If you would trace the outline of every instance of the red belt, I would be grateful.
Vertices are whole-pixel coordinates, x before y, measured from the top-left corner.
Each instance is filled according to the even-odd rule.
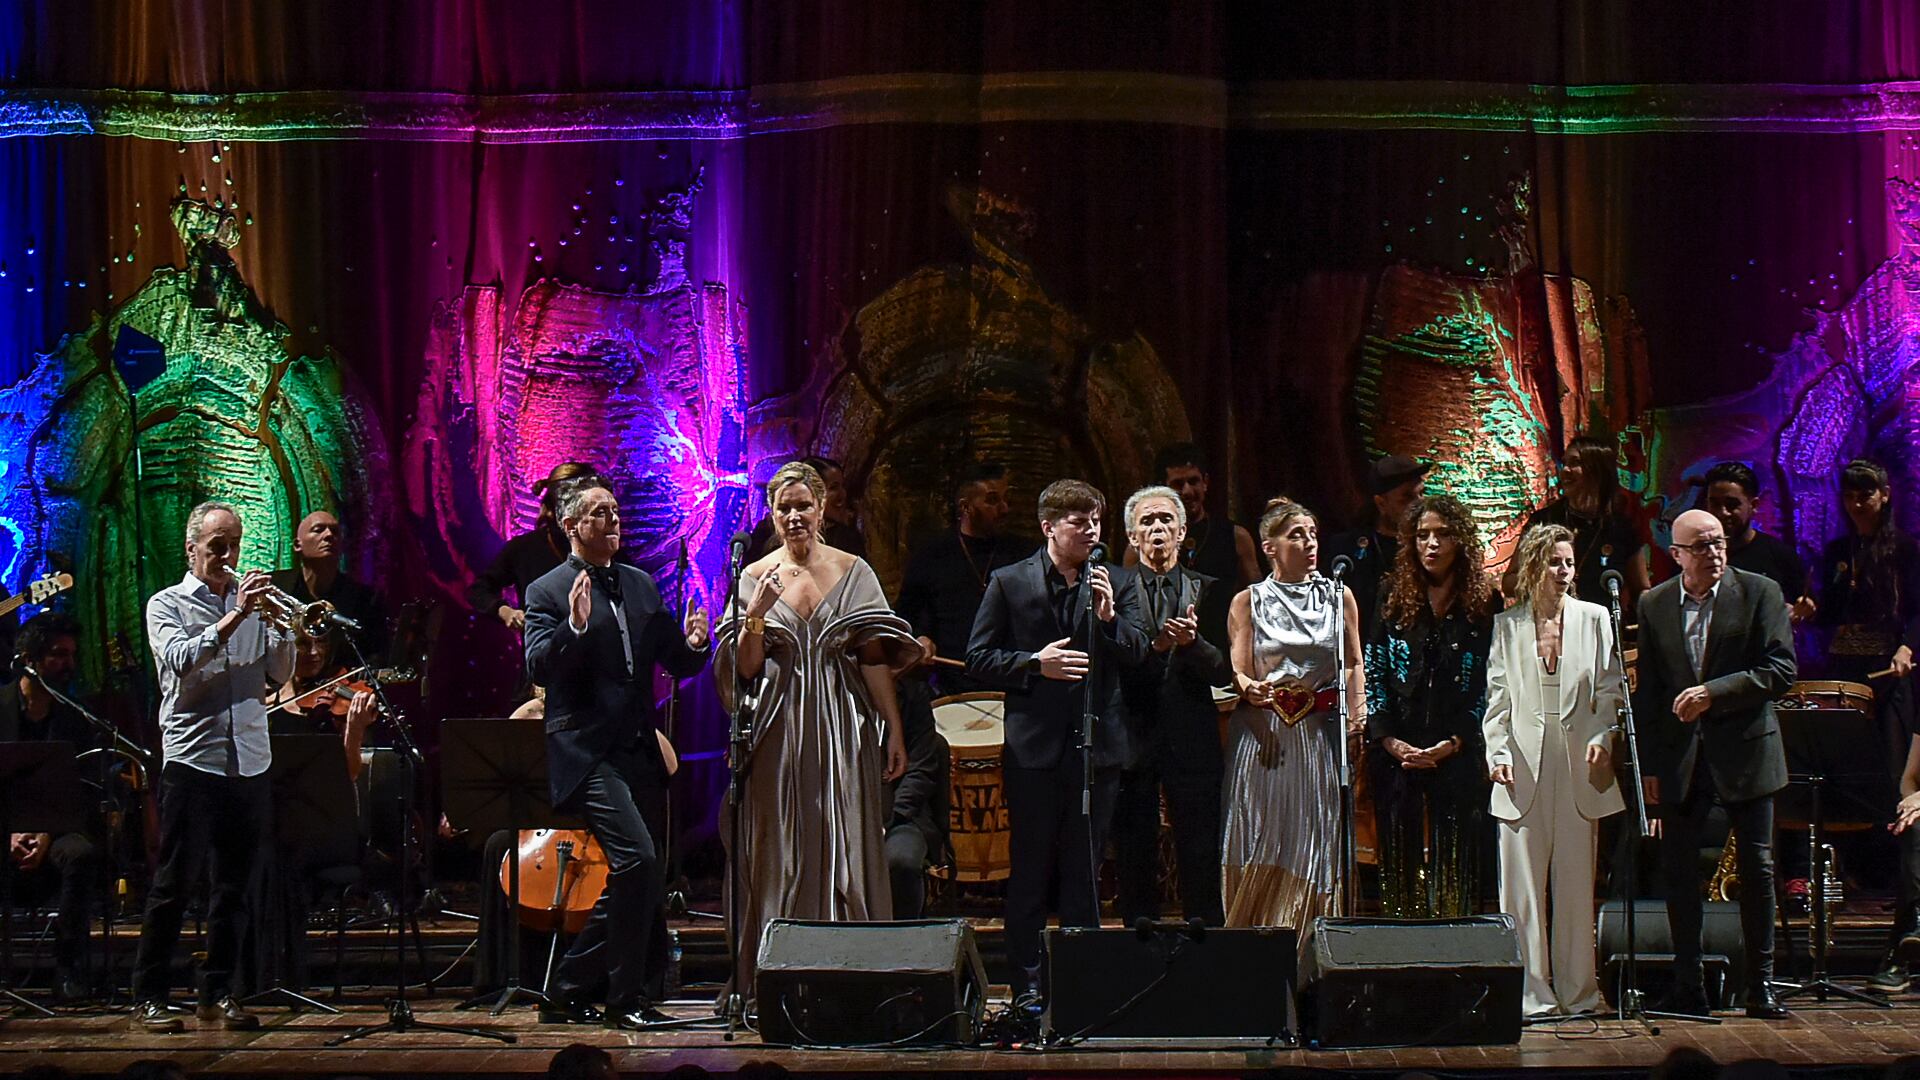
[[[1274,688],[1273,697],[1273,710],[1290,726],[1315,713],[1336,711],[1339,704],[1338,687],[1328,687],[1316,692],[1297,685],[1281,685]]]

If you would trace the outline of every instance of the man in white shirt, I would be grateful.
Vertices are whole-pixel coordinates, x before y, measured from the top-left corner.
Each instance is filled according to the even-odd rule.
[[[242,529],[235,509],[223,503],[205,502],[190,511],[185,532],[188,571],[181,581],[152,596],[146,608],[146,628],[158,675],[164,764],[160,779],[161,859],[150,889],[134,972],[134,1029],[153,1032],[180,1032],[183,1023],[167,1011],[174,947],[179,936],[186,901],[211,857],[212,881],[208,914],[208,947],[201,971],[198,1018],[230,1030],[249,1030],[259,1025],[231,996],[231,977],[238,950],[238,918],[255,851],[265,842],[271,815],[267,774],[271,759],[265,699],[270,686],[290,678],[294,660],[293,637],[256,616],[271,585],[269,575],[255,571],[236,576]]]

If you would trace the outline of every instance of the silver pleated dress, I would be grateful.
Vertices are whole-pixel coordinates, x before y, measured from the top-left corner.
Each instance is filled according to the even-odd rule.
[[[1242,704],[1233,715],[1224,788],[1223,892],[1227,926],[1287,926],[1305,933],[1314,917],[1331,911],[1339,846],[1338,713],[1318,710],[1289,725],[1276,711]],[[1251,586],[1254,677],[1316,691],[1333,685],[1337,678],[1337,631],[1342,589],[1318,572],[1301,583],[1283,583],[1269,577]],[[1258,731],[1271,734],[1271,746],[1264,751]]]

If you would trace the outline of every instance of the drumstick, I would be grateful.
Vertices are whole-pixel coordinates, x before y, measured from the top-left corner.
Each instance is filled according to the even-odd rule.
[[[1894,674],[1894,669],[1892,666],[1882,670],[1869,673],[1864,678],[1873,679],[1883,677]]]
[[[967,666],[965,662],[941,656],[935,656],[931,658],[931,663],[964,669]]]

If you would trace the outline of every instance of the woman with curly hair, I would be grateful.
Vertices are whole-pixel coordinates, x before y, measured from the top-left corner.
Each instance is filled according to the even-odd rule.
[[[1626,690],[1607,609],[1572,596],[1577,562],[1574,533],[1558,524],[1528,528],[1516,553],[1517,603],[1495,617],[1488,664],[1486,713],[1482,724],[1492,788],[1491,809],[1497,824],[1501,910],[1515,917],[1524,967],[1523,1004],[1528,1016],[1573,1015],[1596,1011],[1602,1002],[1596,973],[1594,891],[1598,820],[1624,809],[1612,766],[1613,725]]]
[[[1414,502],[1399,525],[1400,543],[1365,655],[1369,701],[1369,763],[1379,834],[1383,912],[1393,918],[1444,918],[1475,914],[1481,897],[1488,789],[1482,763],[1480,726],[1485,707],[1486,667],[1495,609],[1494,593],[1483,569],[1483,546],[1467,508],[1449,496],[1435,495]]]

